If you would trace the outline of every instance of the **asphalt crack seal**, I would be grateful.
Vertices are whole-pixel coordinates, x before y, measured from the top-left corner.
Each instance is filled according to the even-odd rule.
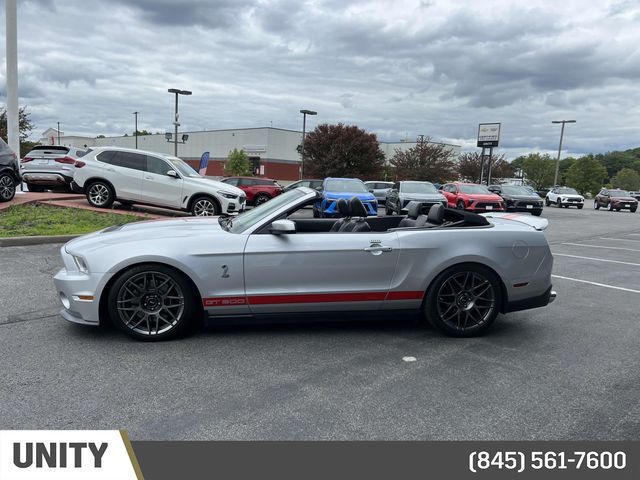
[[[0,325],[6,325],[10,324],[23,322],[43,319],[57,316],[59,313],[59,309],[46,308],[48,309],[42,309],[31,311],[16,315],[8,315],[4,321],[0,321]]]

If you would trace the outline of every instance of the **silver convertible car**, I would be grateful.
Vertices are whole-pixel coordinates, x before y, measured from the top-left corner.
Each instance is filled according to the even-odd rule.
[[[205,321],[250,317],[316,316],[328,313],[386,311],[396,314],[421,312],[433,325],[448,335],[467,337],[482,333],[493,323],[498,314],[545,306],[556,298],[551,286],[552,256],[543,232],[548,221],[526,215],[498,213],[484,216],[434,205],[425,216],[420,203],[411,204],[407,216],[367,217],[366,209],[357,198],[338,203],[342,218],[303,218],[303,208],[317,201],[318,191],[308,188],[296,188],[236,217],[185,218],[118,225],[72,240],[61,249],[64,266],[53,278],[63,307],[62,316],[69,321],[92,326],[109,321],[131,336],[143,340],[170,339]]]

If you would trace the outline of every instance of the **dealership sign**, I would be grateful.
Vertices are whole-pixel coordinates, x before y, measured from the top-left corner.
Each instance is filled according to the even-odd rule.
[[[477,141],[477,147],[497,147],[499,143],[500,131],[501,123],[485,123],[479,125]]]

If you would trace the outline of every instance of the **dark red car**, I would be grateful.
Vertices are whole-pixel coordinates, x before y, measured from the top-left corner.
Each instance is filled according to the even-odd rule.
[[[638,206],[638,201],[628,191],[619,189],[605,189],[607,188],[601,190],[594,200],[594,209],[607,208],[611,211],[619,211],[622,209],[629,209],[632,213],[636,211]]]
[[[239,188],[246,193],[247,200],[247,204],[256,206],[266,202],[267,201],[283,192],[283,187],[281,186],[274,180],[266,178],[248,177],[228,177],[221,180],[223,182]]]
[[[449,208],[456,208],[461,210],[480,211],[505,211],[505,204],[503,200],[500,196],[489,191],[487,187],[478,184],[457,182],[441,185],[440,189],[443,195],[447,198]]]

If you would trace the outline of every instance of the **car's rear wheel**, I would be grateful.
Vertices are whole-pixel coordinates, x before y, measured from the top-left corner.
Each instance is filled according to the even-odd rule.
[[[459,337],[466,337],[478,335],[487,330],[497,317],[501,300],[501,291],[499,281],[494,273],[486,267],[474,264],[462,264],[450,268],[438,275],[429,288],[424,308],[425,315],[431,324],[448,335]]]
[[[194,200],[191,206],[191,214],[194,216],[213,216],[220,215],[220,208],[215,200],[209,197],[205,196],[201,196]]]
[[[36,185],[26,182],[25,183],[27,188],[29,192],[39,193],[44,192],[45,188],[42,186]]]
[[[258,194],[254,199],[254,206],[258,206],[270,200],[272,198],[268,195],[266,194]]]
[[[14,198],[16,190],[16,183],[14,177],[8,173],[4,173],[0,175],[0,202],[6,202],[10,201]]]
[[[197,297],[185,276],[174,269],[161,265],[148,264],[134,267],[120,275],[109,290],[108,297],[108,313],[115,326],[133,338],[149,341],[167,340],[186,332],[199,316]]]
[[[99,208],[109,208],[113,203],[115,199],[115,195],[111,186],[107,183],[103,181],[96,181],[91,183],[87,189],[86,197],[90,205]]]

